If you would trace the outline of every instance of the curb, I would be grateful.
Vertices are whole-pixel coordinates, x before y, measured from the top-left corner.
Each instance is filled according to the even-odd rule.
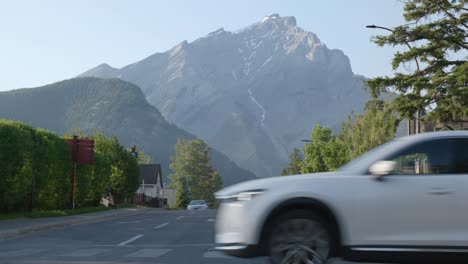
[[[87,219],[86,218],[82,219],[75,219],[65,220],[61,222],[45,224],[35,225],[30,226],[16,229],[9,229],[0,232],[0,240],[12,238],[30,233],[47,230],[58,228],[61,228],[69,226],[89,223],[98,222],[115,218],[129,216],[139,214],[147,211],[151,209],[146,208],[144,209],[138,209],[134,211],[122,212],[117,212],[113,214],[110,214]]]

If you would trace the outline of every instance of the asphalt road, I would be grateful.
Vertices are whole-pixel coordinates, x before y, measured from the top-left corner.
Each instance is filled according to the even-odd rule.
[[[195,264],[267,264],[267,260],[262,258],[252,259],[240,259],[226,256],[219,252],[213,250],[214,244],[214,227],[215,211],[148,211],[137,215],[118,218],[101,222],[85,224],[47,231],[43,231],[5,240],[0,240],[0,263],[28,263],[32,264],[61,263],[78,264],[85,263],[89,264],[126,263]],[[336,261],[332,264],[344,264],[344,262]]]

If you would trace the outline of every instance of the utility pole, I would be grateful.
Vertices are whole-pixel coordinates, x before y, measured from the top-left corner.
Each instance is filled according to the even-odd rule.
[[[74,199],[75,193],[76,172],[77,165],[78,147],[78,136],[74,135],[73,138],[73,146],[72,155],[73,165],[71,177],[71,182],[72,188],[70,196],[70,205],[71,209],[74,209],[75,207]]]

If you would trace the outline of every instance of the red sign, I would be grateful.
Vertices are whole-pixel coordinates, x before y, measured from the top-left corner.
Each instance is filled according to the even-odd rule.
[[[68,142],[73,161],[79,163],[93,163],[94,161],[94,140],[90,139],[69,139]]]
[[[87,150],[79,151],[78,153],[77,160],[75,160],[79,163],[93,163],[94,159],[94,153],[93,149],[85,149]]]

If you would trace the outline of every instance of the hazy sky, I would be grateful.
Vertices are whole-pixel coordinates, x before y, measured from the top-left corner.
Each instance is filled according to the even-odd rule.
[[[8,90],[27,87],[34,87],[73,77],[101,63],[107,63],[114,67],[121,67],[142,59],[154,53],[165,51],[184,40],[192,41],[221,27],[229,31],[237,30],[261,20],[265,15],[277,13],[283,16],[296,16],[298,26],[315,33],[329,48],[340,49],[349,56],[354,72],[369,77],[391,73],[390,62],[395,49],[391,47],[381,48],[370,42],[371,35],[388,33],[380,30],[365,29],[365,25],[370,24],[392,27],[405,23],[402,14],[402,3],[396,0],[169,0],[165,1],[149,0],[77,0],[73,1],[53,0],[0,1],[0,90]]]

